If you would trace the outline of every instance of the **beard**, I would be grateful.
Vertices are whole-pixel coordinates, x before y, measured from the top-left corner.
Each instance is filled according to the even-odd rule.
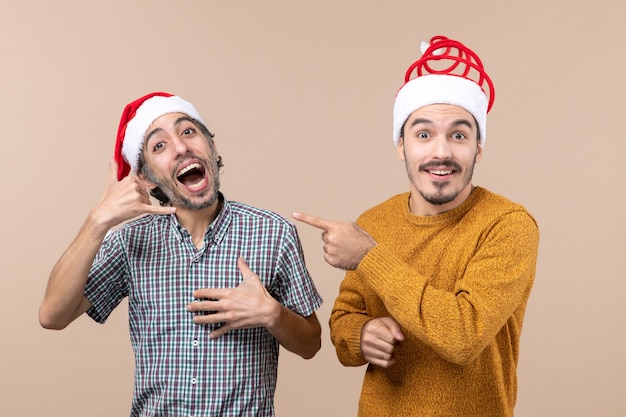
[[[178,169],[174,169],[171,174],[171,178],[165,179],[159,179],[146,164],[143,168],[143,172],[150,181],[155,184],[168,199],[170,205],[192,210],[200,210],[208,207],[214,204],[219,198],[219,191],[220,185],[218,160],[213,161],[193,155],[188,155],[188,157],[198,159],[205,166],[210,186],[205,192],[194,196],[193,200],[184,195],[177,189],[175,185],[178,181],[175,174]]]
[[[429,194],[428,194],[422,190],[418,190],[423,199],[431,204],[436,205],[444,205],[456,199],[463,189],[470,183],[473,176],[473,172],[475,163],[474,161],[465,172],[462,183],[458,188],[450,190],[446,190],[449,186],[449,182],[433,182],[433,186],[438,190]]]
[[[472,179],[476,158],[476,153],[472,162],[465,171],[461,183],[457,188],[450,189],[450,181],[440,182],[435,181],[431,183],[436,189],[435,191],[428,193],[424,190],[417,187],[417,183],[414,179],[412,171],[408,165],[406,166],[409,178],[412,183],[416,185],[417,190],[424,200],[433,205],[443,205],[454,201],[458,196],[470,183]],[[463,173],[462,167],[456,161],[438,161],[424,164],[419,166],[417,172],[420,172],[431,167],[445,167],[453,169],[459,172]]]

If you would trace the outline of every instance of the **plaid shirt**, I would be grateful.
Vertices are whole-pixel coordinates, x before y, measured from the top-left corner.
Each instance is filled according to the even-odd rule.
[[[233,330],[215,340],[209,339],[209,334],[217,325],[197,325],[192,322],[193,313],[187,311],[186,306],[193,300],[192,293],[195,289],[237,287],[242,278],[237,266],[237,257],[242,256],[252,271],[258,275],[269,292],[286,307],[305,317],[310,315],[323,303],[306,269],[297,232],[292,224],[276,214],[239,203],[224,201],[222,210],[206,232],[202,249],[197,249],[192,242],[191,236],[178,222],[175,215],[161,216],[150,215],[131,222],[106,237],[93,263],[85,293],[93,306],[87,313],[96,321],[103,323],[124,297],[129,296],[129,322],[131,342],[135,356],[135,383],[131,416],[273,416],[279,347],[277,340],[264,328]]]

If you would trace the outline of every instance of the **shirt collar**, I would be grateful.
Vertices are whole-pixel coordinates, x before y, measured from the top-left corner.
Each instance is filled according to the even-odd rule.
[[[217,216],[207,229],[204,238],[206,246],[212,241],[219,244],[226,234],[227,231],[232,219],[232,207],[229,201],[225,199],[224,195],[220,192],[218,192],[218,200],[221,206],[221,209]],[[179,241],[183,239],[183,235],[188,234],[188,233],[185,229],[178,221],[175,214],[168,215],[170,224],[172,228],[175,232]]]
[[[221,203],[222,207],[216,218],[209,227],[206,233],[212,235],[212,240],[217,244],[219,244],[225,236],[232,220],[232,207],[229,201],[225,199],[224,195],[220,191],[218,194],[218,199]]]

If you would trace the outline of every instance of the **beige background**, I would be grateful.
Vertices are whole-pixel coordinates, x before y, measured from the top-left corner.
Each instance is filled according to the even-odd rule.
[[[3,148],[0,283],[0,416],[128,416],[132,383],[133,361],[127,331],[126,304],[122,305],[103,327],[84,317],[60,333],[39,328],[37,312],[50,269],[77,232],[86,215],[101,196],[121,109],[127,102],[151,90],[171,91],[193,102],[213,130],[224,161],[223,190],[228,198],[268,208],[288,217],[295,209],[338,220],[351,220],[367,208],[408,187],[403,166],[397,159],[391,140],[392,100],[408,65],[418,57],[418,42],[440,33],[465,42],[481,56],[497,88],[496,102],[489,118],[489,135],[483,159],[476,169],[475,182],[526,205],[539,220],[542,236],[536,283],[528,309],[522,343],[517,416],[626,417],[625,395],[626,353],[624,177],[626,68],[624,53],[626,7],[622,0],[597,0],[592,2],[475,0],[419,1],[326,0],[308,1],[18,1],[2,0],[0,8],[0,122]],[[354,416],[364,368],[346,369],[339,364],[329,341],[327,319],[343,273],[323,263],[319,232],[299,224],[307,262],[325,302],[319,314],[323,327],[323,350],[310,362],[282,352],[276,403],[279,416]]]

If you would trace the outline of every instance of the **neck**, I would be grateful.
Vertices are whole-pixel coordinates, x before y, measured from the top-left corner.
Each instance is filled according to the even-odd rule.
[[[199,248],[202,247],[205,233],[210,224],[213,222],[219,213],[222,207],[222,202],[220,198],[215,203],[210,206],[203,209],[197,210],[187,209],[189,208],[176,207],[176,216],[179,223],[191,234],[193,243]]]
[[[409,200],[409,209],[414,215],[421,216],[435,216],[454,209],[463,203],[471,194],[475,187],[470,183],[451,201],[447,203],[438,205],[437,204],[433,204],[427,201],[421,196],[417,190],[411,189]]]

